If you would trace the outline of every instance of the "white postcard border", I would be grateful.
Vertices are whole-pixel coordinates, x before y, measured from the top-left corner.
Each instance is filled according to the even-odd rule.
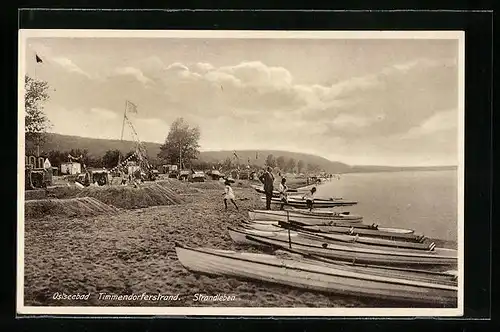
[[[140,315],[183,316],[280,316],[286,317],[299,316],[333,317],[338,316],[352,317],[356,316],[371,317],[402,317],[427,316],[454,317],[463,315],[464,299],[464,196],[465,157],[464,153],[465,89],[465,31],[261,31],[209,30],[90,30],[19,29],[18,106],[18,171],[17,176],[18,190],[17,211],[18,215],[17,230],[17,270],[16,311],[18,315],[82,315],[117,316]],[[24,86],[26,43],[27,38],[50,38],[48,37],[65,38],[69,37],[92,38],[214,38],[290,39],[458,39],[458,75],[459,81],[458,106],[458,155],[459,163],[457,172],[458,182],[458,261],[459,287],[457,308],[306,308],[214,307],[96,307],[84,306],[80,307],[30,306],[24,306],[24,181],[25,155]]]

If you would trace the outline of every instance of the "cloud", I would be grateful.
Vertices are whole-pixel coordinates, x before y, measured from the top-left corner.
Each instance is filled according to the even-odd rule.
[[[101,108],[92,108],[88,111],[92,114],[91,115],[99,117],[105,119],[114,119],[118,117],[118,115],[114,112],[113,111]]]
[[[131,67],[121,67],[116,69],[115,69],[114,73],[117,75],[128,75],[133,77],[143,84],[145,85],[149,83],[152,83],[152,80],[145,76],[141,70],[137,68]]]
[[[420,124],[416,126],[411,128],[407,133],[402,136],[402,138],[411,139],[417,139],[425,136],[437,134],[448,131],[453,131],[457,132],[458,128],[458,110],[454,109],[452,110],[441,111],[431,116],[424,121]]]
[[[27,44],[29,48],[35,52],[39,56],[43,59],[44,63],[53,64],[58,66],[69,73],[74,73],[85,76],[87,78],[92,78],[92,75],[85,71],[72,60],[65,56],[55,55],[52,49],[45,44],[37,42]]]
[[[457,70],[452,61],[441,61],[417,60],[410,63],[395,65],[385,69],[380,72],[362,77],[350,79],[331,86],[330,90],[326,92],[322,100],[330,100],[338,104],[333,104],[329,101],[323,101],[323,107],[310,107],[304,118],[314,121],[327,121],[341,116],[347,116],[357,118],[359,123],[370,123],[362,131],[355,133],[349,130],[342,130],[340,126],[335,126],[336,131],[325,132],[325,135],[351,135],[355,139],[366,137],[405,133],[411,128],[418,126],[425,120],[442,109],[452,109],[457,107],[458,99],[458,81]]]
[[[266,88],[277,89],[290,87],[292,83],[292,76],[289,71],[281,67],[273,67],[267,66],[261,62],[253,61],[255,62],[243,62],[237,65],[221,67],[216,71],[229,74],[240,80],[240,81],[247,86],[265,89]]]
[[[63,57],[56,57],[49,59],[51,60],[69,72],[80,74],[89,78],[91,78],[91,75],[83,70],[78,66],[71,60],[67,58]]]
[[[53,125],[51,131],[62,134],[71,135],[76,135],[100,138],[115,138],[119,137],[121,128],[121,121],[111,122],[109,120],[116,118],[116,114],[109,110],[95,108],[87,109],[79,107],[76,108],[52,106],[46,108],[47,115]]]

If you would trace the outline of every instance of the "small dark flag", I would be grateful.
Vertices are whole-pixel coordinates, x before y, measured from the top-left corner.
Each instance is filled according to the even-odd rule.
[[[37,55],[35,55],[36,59],[36,62],[39,63],[43,63],[42,59]]]

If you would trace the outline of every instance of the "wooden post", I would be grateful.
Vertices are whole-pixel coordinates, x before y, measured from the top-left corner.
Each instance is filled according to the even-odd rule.
[[[179,172],[181,171],[182,167],[182,143],[180,139],[179,141]]]
[[[287,213],[288,233],[289,246],[290,250],[292,248],[291,243],[291,239],[290,228],[291,224],[290,226],[289,213],[289,212],[287,209]]]

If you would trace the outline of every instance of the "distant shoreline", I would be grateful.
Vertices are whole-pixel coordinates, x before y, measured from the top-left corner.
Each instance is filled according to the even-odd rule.
[[[458,166],[444,166],[442,167],[429,167],[415,168],[413,167],[393,169],[380,170],[372,169],[360,170],[344,172],[343,174],[356,174],[379,173],[384,173],[407,172],[425,172],[448,171],[454,171],[458,170]]]

